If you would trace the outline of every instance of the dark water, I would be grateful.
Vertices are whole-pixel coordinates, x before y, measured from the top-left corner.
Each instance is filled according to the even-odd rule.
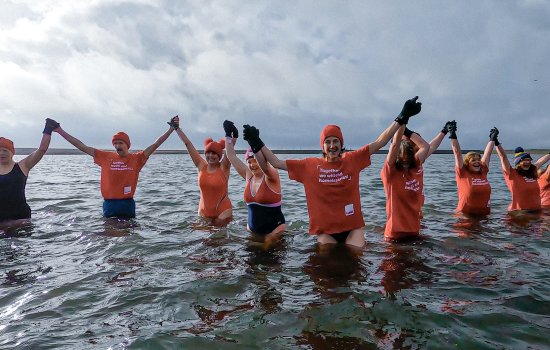
[[[196,171],[187,155],[154,155],[143,170],[136,195],[138,220],[130,227],[102,220],[98,169],[88,156],[47,156],[31,173],[26,193],[33,212],[32,226],[0,234],[0,349],[14,349],[360,349],[550,349],[550,216],[509,218],[506,213],[509,197],[496,157],[492,160],[490,178],[493,189],[493,214],[478,222],[455,216],[456,194],[451,155],[433,155],[426,165],[426,200],[421,241],[393,244],[383,242],[385,197],[379,175],[384,156],[375,154],[372,166],[363,172],[361,189],[368,247],[360,258],[343,247],[321,252],[307,232],[307,215],[302,187],[283,174],[284,211],[290,227],[282,244],[268,250],[248,240],[246,230],[246,208],[241,198],[245,183],[232,172],[230,196],[233,202],[235,221],[226,229],[211,230],[199,227],[196,212],[198,197]]]

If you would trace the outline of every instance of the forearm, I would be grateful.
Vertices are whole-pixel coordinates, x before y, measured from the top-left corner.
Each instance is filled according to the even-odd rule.
[[[410,138],[413,143],[418,147],[418,151],[416,152],[416,156],[420,161],[422,164],[428,158],[430,150],[430,144],[426,141],[417,133],[413,133]]]
[[[43,133],[42,136],[42,138],[39,146],[37,150],[35,151],[43,154],[45,154],[49,147],[51,140],[51,135],[49,134]]]
[[[391,145],[390,146],[386,159],[387,162],[391,164],[395,163],[400,147],[401,141],[406,125],[403,125],[398,128],[393,137],[393,140]]]
[[[375,141],[369,144],[369,151],[371,155],[386,145],[393,136],[394,136],[398,129],[400,129],[401,125],[394,121],[378,136],[378,137]],[[403,125],[403,131],[406,126],[407,125]]]
[[[94,155],[94,150],[93,148],[86,145],[78,139],[69,134],[60,127],[55,130],[55,131],[71,144],[75,147],[83,152],[88,154],[92,156]]]
[[[280,160],[268,147],[264,145],[261,149],[261,152],[267,161],[274,167],[278,169],[284,170],[288,170],[287,168],[286,161]]]
[[[547,154],[540,158],[539,158],[535,164],[535,165],[537,168],[538,169],[545,164],[550,160],[550,154]]]
[[[237,140],[231,137],[226,137],[226,155],[228,159],[231,164],[241,176],[241,177],[246,178],[246,174],[247,168],[245,164],[239,159],[237,155],[234,146],[235,141]]]
[[[453,152],[453,153],[455,160],[455,164],[459,169],[462,168],[463,164],[463,160],[462,153],[459,143],[457,139],[451,139],[451,145]]]
[[[269,177],[271,177],[270,170],[274,168],[269,169],[271,168],[268,167],[267,161],[263,153],[264,152],[259,152],[255,154],[255,158],[258,164],[258,165],[264,173],[265,174]]]
[[[165,142],[174,130],[171,126],[166,132],[162,135],[151,145],[144,150],[144,153],[148,156],[149,156]]]
[[[39,147],[33,152],[21,161],[20,164],[23,168],[26,175],[41,159],[42,159],[47,150],[48,150],[51,138],[51,135],[43,133],[41,141]]]
[[[504,172],[508,172],[510,168],[510,164],[504,149],[501,144],[500,146],[497,146],[497,153],[499,156],[501,161],[501,165]]]
[[[439,132],[431,141],[429,144],[429,150],[427,156],[428,157],[436,151],[440,145],[445,136],[445,134],[441,132]]]
[[[483,154],[482,159],[481,161],[486,165],[488,166],[490,161],[493,150],[495,143],[494,141],[489,141],[487,144]]]
[[[196,167],[199,167],[203,160],[199,153],[183,131],[179,127],[176,131],[180,139],[181,139],[185,146],[188,152]]]

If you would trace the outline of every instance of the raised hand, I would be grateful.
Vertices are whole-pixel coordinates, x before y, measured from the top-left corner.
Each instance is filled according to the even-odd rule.
[[[46,118],[46,120],[43,132],[45,134],[51,135],[53,130],[61,126],[60,125],[60,124],[54,120],[49,118]]]
[[[180,116],[176,115],[168,122],[166,123],[171,126],[170,127],[174,128],[174,130],[177,130],[179,127],[179,117]]]
[[[245,124],[247,125],[243,125],[243,139],[247,141],[251,148],[254,153],[255,153],[259,152],[264,145],[263,141],[260,139],[259,135],[259,131],[256,127]]]
[[[419,113],[421,110],[421,103],[417,102],[418,98],[418,96],[413,97],[415,98],[410,99],[405,102],[401,112],[395,120],[395,121],[401,125],[407,124],[410,117],[415,115]]]
[[[446,135],[448,132],[455,131],[455,133],[457,129],[457,125],[455,120],[451,121],[447,121],[444,126],[441,132]]]
[[[223,123],[223,127],[225,132],[225,136],[227,137],[238,138],[238,130],[232,121],[226,120]]]
[[[500,144],[498,140],[499,130],[495,127],[493,127],[490,131],[489,138],[490,136],[490,141],[494,141],[496,146],[499,146]]]

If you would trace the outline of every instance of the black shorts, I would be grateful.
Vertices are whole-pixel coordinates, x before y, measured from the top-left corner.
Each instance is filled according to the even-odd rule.
[[[347,230],[349,231],[345,231],[338,233],[330,234],[330,236],[336,240],[338,244],[339,243],[345,243],[348,237],[351,232],[351,230]]]

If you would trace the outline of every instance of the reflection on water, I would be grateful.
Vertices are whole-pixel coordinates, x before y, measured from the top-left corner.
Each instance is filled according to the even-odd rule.
[[[547,337],[550,287],[550,213],[509,215],[505,212],[510,198],[497,162],[491,163],[492,213],[483,219],[455,215],[456,195],[452,155],[433,155],[426,164],[423,239],[396,244],[384,242],[382,231],[385,220],[385,196],[379,176],[384,157],[375,154],[371,166],[361,174],[362,205],[365,217],[367,247],[360,255],[342,245],[317,247],[314,237],[307,235],[307,216],[303,188],[282,173],[283,204],[288,230],[281,241],[268,245],[252,240],[245,229],[247,213],[242,197],[244,183],[233,171],[229,181],[235,219],[227,228],[206,227],[196,215],[199,198],[195,168],[187,155],[154,155],[142,171],[136,195],[137,219],[128,221],[104,220],[101,216],[102,199],[99,190],[99,170],[87,156],[47,156],[33,170],[28,182],[28,196],[34,219],[19,227],[0,227],[0,349],[126,349],[159,348],[290,349],[410,349],[441,348],[486,349],[550,348]]]
[[[391,300],[396,300],[395,294],[401,290],[413,288],[417,284],[422,284],[426,286],[430,286],[432,279],[432,269],[424,264],[423,259],[416,254],[417,247],[413,245],[413,242],[418,244],[422,243],[417,239],[408,244],[401,243],[397,244],[389,244],[386,249],[385,255],[378,269],[384,274],[381,282],[387,297]]]
[[[307,262],[304,266],[303,270],[311,279],[315,284],[315,289],[313,290],[323,298],[315,303],[324,303],[328,301],[337,301],[345,299],[352,294],[349,289],[350,283],[364,281],[366,280],[366,272],[361,267],[360,255],[353,248],[340,244],[328,244],[321,246],[317,246],[315,251],[310,254]]]

